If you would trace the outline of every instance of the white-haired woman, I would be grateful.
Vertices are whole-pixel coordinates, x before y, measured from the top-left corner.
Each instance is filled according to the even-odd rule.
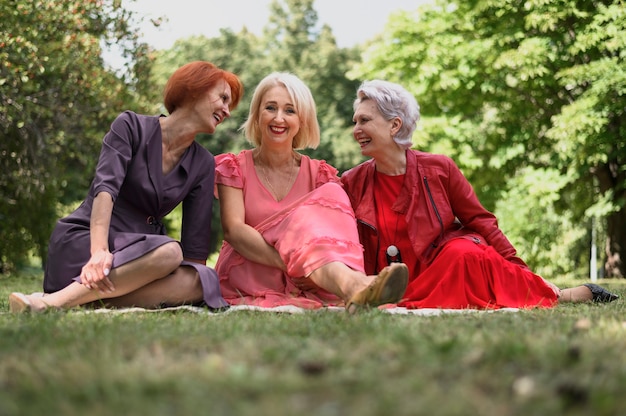
[[[224,237],[224,243],[216,265],[223,296],[231,304],[246,304],[265,307],[292,305],[308,308],[345,304],[349,309],[397,302],[405,291],[408,275],[406,265],[396,264],[382,269],[378,275],[367,276],[364,272],[363,255],[350,202],[342,187],[335,168],[322,161],[300,154],[297,149],[316,148],[320,140],[315,103],[308,87],[295,75],[287,73],[272,73],[263,79],[255,89],[248,118],[243,127],[246,137],[255,148],[238,153],[216,156],[216,180]]]
[[[614,301],[618,296],[593,283],[562,290],[532,272],[516,254],[515,249],[500,229],[495,216],[481,205],[472,187],[452,160],[448,157],[412,150],[412,135],[420,116],[419,105],[413,96],[400,85],[382,80],[365,81],[358,90],[354,106],[354,138],[359,143],[362,154],[371,159],[344,173],[341,178],[354,209],[361,241],[365,250],[365,272],[373,273],[397,261],[403,261],[409,268],[409,283],[403,300],[398,305],[410,308],[474,308],[495,309],[505,307],[552,307],[558,302],[603,301]]]

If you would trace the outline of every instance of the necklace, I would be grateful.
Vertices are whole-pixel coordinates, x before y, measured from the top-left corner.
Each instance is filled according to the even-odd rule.
[[[292,157],[292,162],[290,166],[290,175],[288,181],[283,189],[282,188],[283,193],[279,194],[275,189],[270,180],[265,167],[264,164],[259,164],[264,177],[265,181],[270,188],[270,190],[276,199],[278,201],[282,200],[288,193],[293,180],[294,174],[297,169],[294,169],[295,165],[295,159],[296,158]]]
[[[394,244],[397,237],[398,226],[399,222],[400,215],[396,214],[396,221],[394,235],[393,239],[389,238],[390,234],[388,229],[384,211],[385,211],[385,207],[381,207],[380,211],[383,215],[383,222],[385,225],[381,228],[385,228],[387,236],[387,240],[391,243],[386,250],[386,256],[388,264],[395,262],[402,262],[401,254],[397,246]]]

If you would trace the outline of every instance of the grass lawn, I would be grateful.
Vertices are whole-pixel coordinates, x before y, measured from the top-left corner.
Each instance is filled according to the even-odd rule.
[[[34,270],[0,278],[0,416],[13,415],[383,415],[626,415],[626,280],[600,282],[620,294],[622,298],[610,304],[563,305],[549,310],[457,314],[425,317],[392,315],[375,310],[352,316],[337,312],[321,311],[293,315],[256,312],[211,313],[175,312],[113,314],[87,313],[80,311],[17,315],[8,313],[8,294],[13,291],[40,291],[42,272]],[[572,286],[578,282],[555,282],[561,286]]]

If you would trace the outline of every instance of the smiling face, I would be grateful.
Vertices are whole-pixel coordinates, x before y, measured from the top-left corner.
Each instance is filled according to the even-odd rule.
[[[399,147],[393,139],[398,130],[399,119],[386,120],[379,111],[374,100],[368,99],[359,103],[355,111],[353,118],[354,125],[353,132],[354,139],[359,143],[363,156],[375,157],[383,154],[390,149],[395,149]]]
[[[261,142],[268,145],[275,143],[277,144],[288,143],[291,148],[294,138],[300,130],[300,118],[296,111],[295,105],[286,88],[281,86],[275,86],[270,89],[263,95],[259,116],[259,125],[262,137]]]
[[[213,133],[218,125],[230,116],[229,104],[231,103],[231,89],[228,83],[224,81],[221,81],[207,91],[205,95],[198,100],[196,104],[196,111],[201,117],[205,121],[207,133]]]

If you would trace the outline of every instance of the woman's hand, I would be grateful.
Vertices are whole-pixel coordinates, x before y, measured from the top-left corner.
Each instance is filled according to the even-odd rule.
[[[561,290],[553,283],[552,283],[545,279],[543,279],[546,284],[554,291],[558,298],[561,294]]]
[[[91,290],[98,290],[104,293],[116,290],[112,282],[108,277],[112,267],[113,255],[107,250],[98,250],[93,254],[89,260],[83,267],[80,276],[81,281],[84,286]]]

